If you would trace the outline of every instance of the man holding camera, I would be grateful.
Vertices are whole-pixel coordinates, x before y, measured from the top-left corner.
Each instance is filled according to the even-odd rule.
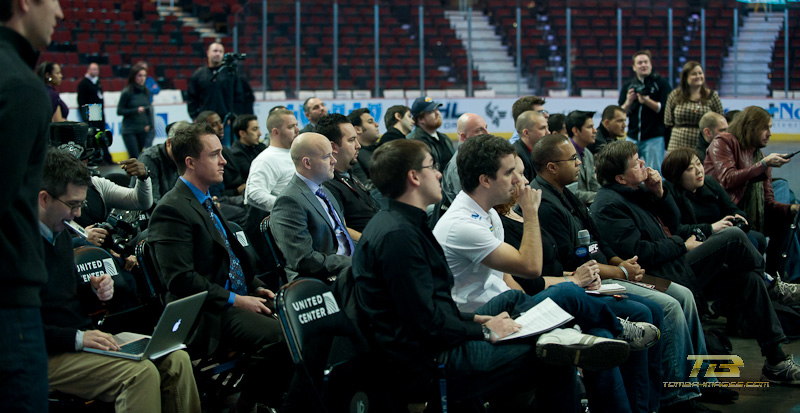
[[[207,54],[207,66],[198,68],[190,79],[186,95],[187,106],[190,117],[194,120],[202,111],[211,110],[223,117],[227,114],[232,112],[238,114],[252,114],[254,98],[252,90],[249,84],[243,77],[232,75],[228,70],[229,62],[225,61],[225,52],[224,47],[218,40],[208,45]],[[235,64],[236,58],[231,59]]]
[[[652,71],[651,54],[648,50],[639,50],[633,56],[633,70],[636,76],[624,85],[620,93],[619,104],[628,115],[629,121],[627,139],[636,143],[639,149],[640,156],[644,159],[647,166],[659,171],[665,155],[665,128],[662,110],[666,104],[667,98],[672,89],[668,81]]]

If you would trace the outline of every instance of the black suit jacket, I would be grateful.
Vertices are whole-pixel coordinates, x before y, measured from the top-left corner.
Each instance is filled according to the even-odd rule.
[[[524,166],[524,174],[528,181],[532,183],[536,175],[535,169],[532,164],[531,153],[526,144],[520,139],[513,144],[513,146],[520,158],[523,162]]]
[[[209,291],[197,324],[197,330],[190,340],[192,347],[212,352],[216,347],[220,333],[220,315],[229,309],[227,305],[230,292],[224,288],[228,278],[230,261],[224,242],[207,211],[199,202],[188,186],[180,178],[173,188],[161,200],[153,212],[149,225],[148,241],[152,250],[156,269],[167,290],[167,300],[171,301],[203,291]],[[214,211],[221,220],[234,253],[239,260],[246,278],[249,294],[265,284],[254,276],[252,258],[229,228],[222,214],[214,206]]]

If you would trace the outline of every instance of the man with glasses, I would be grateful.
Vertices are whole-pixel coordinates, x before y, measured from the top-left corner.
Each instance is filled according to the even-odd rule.
[[[318,278],[329,283],[333,282],[339,274],[350,268],[353,249],[353,241],[347,230],[346,223],[340,204],[334,196],[322,186],[323,182],[333,179],[337,160],[334,156],[331,141],[325,136],[312,132],[299,135],[292,143],[290,153],[295,166],[295,173],[288,185],[275,201],[270,220],[270,227],[276,243],[286,260],[287,274],[290,280],[298,276]],[[355,151],[358,147],[354,145],[349,149]]]
[[[546,121],[549,120],[549,113],[544,109],[545,102],[544,98],[536,96],[523,96],[516,101],[512,106],[512,117],[515,124],[522,113],[531,110],[539,113],[543,115]],[[513,144],[521,138],[521,137],[516,130],[509,140],[509,142]]]
[[[200,402],[189,355],[181,349],[155,361],[136,361],[85,352],[84,348],[104,350],[118,350],[119,346],[110,334],[94,329],[91,319],[85,311],[96,301],[106,302],[114,297],[114,281],[109,274],[90,278],[91,291],[88,285],[79,285],[79,277],[74,264],[71,238],[65,223],[80,216],[91,179],[90,171],[76,158],[64,150],[52,149],[45,160],[42,188],[39,194],[39,223],[47,268],[48,280],[41,294],[43,304],[42,315],[49,358],[47,368],[50,389],[85,398],[113,402],[117,411],[200,411]]]

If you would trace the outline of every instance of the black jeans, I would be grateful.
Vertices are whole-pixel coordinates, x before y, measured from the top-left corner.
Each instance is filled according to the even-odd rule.
[[[736,227],[730,227],[711,236],[701,245],[686,254],[685,259],[692,269],[706,295],[710,298],[718,301],[725,306],[739,308],[750,325],[755,327],[754,332],[763,354],[763,348],[782,342],[786,339],[767,292],[766,286],[763,281],[765,264],[764,260],[742,230]]]

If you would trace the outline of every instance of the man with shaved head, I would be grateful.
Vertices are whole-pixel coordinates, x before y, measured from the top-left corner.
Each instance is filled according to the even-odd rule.
[[[520,137],[518,141],[514,142],[514,147],[517,153],[523,162],[524,168],[524,174],[530,183],[536,175],[535,169],[533,168],[531,160],[531,155],[534,145],[543,137],[549,134],[547,117],[540,111],[533,110],[529,110],[520,114],[517,118],[515,124],[516,130]]]
[[[329,283],[333,282],[339,274],[350,267],[353,247],[339,202],[322,187],[322,183],[333,178],[336,163],[331,142],[326,136],[316,133],[310,132],[301,134],[292,142],[290,154],[295,167],[295,174],[286,188],[278,197],[272,210],[270,221],[270,228],[278,247],[286,259],[287,274],[291,280],[298,276],[318,278]]]
[[[489,133],[486,121],[479,115],[472,113],[464,113],[457,121],[457,132],[459,144],[463,143],[471,137]],[[461,186],[456,162],[450,162],[444,169],[442,173],[442,186],[446,203],[448,206],[461,190]],[[458,149],[452,157],[454,158],[458,155]]]

